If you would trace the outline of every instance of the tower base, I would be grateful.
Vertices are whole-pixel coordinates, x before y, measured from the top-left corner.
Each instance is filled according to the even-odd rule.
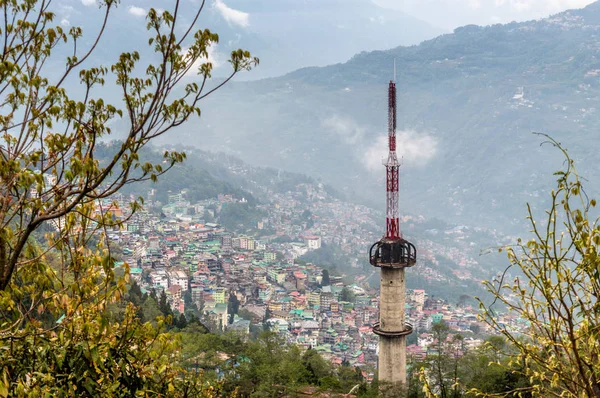
[[[405,267],[381,267],[380,294],[380,321],[373,328],[373,332],[380,336],[379,347],[379,356],[378,371],[379,381],[382,385],[386,385],[395,390],[402,388],[406,385],[406,336],[412,333],[412,327],[405,324]]]
[[[395,390],[399,388],[404,388],[406,384],[406,335],[392,337],[384,336],[380,336],[379,348],[378,378],[383,388],[390,388]]]

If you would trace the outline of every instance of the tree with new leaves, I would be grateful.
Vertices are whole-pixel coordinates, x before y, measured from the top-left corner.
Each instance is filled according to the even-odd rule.
[[[119,3],[115,0],[101,0],[101,6],[104,10],[103,22],[89,48],[82,48],[83,29],[74,26],[67,31],[53,23],[55,15],[51,9],[51,0],[1,0],[0,4],[4,17],[0,32],[4,44],[0,54],[0,129],[1,133],[0,164],[0,289],[6,289],[14,272],[26,259],[23,255],[32,234],[47,222],[70,222],[65,217],[81,210],[77,208],[111,196],[125,185],[138,181],[153,180],[184,159],[185,153],[164,152],[164,162],[155,164],[144,162],[139,153],[151,141],[200,113],[200,102],[240,72],[257,64],[258,60],[242,49],[231,53],[231,74],[221,82],[209,88],[213,65],[207,61],[209,47],[218,41],[218,35],[207,30],[196,30],[196,24],[205,4],[203,0],[188,26],[181,26],[181,5],[179,0],[174,1],[173,10],[160,12],[151,8],[147,16],[148,44],[156,63],[144,63],[138,50],[121,54],[113,64],[84,67],[84,63],[101,43],[110,16]],[[127,128],[122,143],[114,146],[109,162],[101,165],[94,153],[95,148],[112,133],[109,124],[118,120]],[[54,78],[46,63],[56,48],[71,46],[71,55],[65,59],[65,72]],[[120,103],[111,104],[96,96],[102,86],[115,84],[123,95]],[[71,96],[65,87],[67,80],[77,78],[84,92],[76,97]],[[183,84],[198,61],[197,80]],[[140,203],[134,202],[131,209],[136,210]]]
[[[505,248],[508,254],[509,265],[502,276],[486,285],[495,298],[491,306],[480,305],[483,311],[482,318],[490,327],[504,336],[514,352],[509,355],[510,361],[502,364],[507,369],[528,379],[530,384],[513,390],[505,395],[519,393],[537,397],[600,397],[600,224],[595,209],[596,201],[587,197],[573,160],[561,145],[549,137],[544,137],[565,156],[564,169],[556,173],[557,187],[551,192],[549,207],[543,219],[535,221],[532,209],[528,204],[528,217],[531,227],[531,237],[525,241],[519,240],[516,245]],[[509,312],[527,326],[518,331],[499,320],[497,303],[501,303]]]
[[[451,341],[448,340],[451,330],[447,323],[442,320],[433,325],[431,331],[435,342],[433,346],[436,352],[434,355],[428,356],[425,364],[428,371],[428,380],[427,387],[436,392],[436,396],[443,398],[457,398],[463,396],[458,385],[458,366],[461,349],[462,336],[457,334],[452,337]]]
[[[173,320],[158,313],[156,297],[148,298],[155,306],[152,316],[143,323],[137,316],[140,310],[120,299],[127,295],[128,266],[115,270],[115,260],[106,241],[107,229],[117,226],[106,200],[125,185],[145,180],[154,180],[185,158],[183,153],[164,153],[164,161],[154,164],[144,162],[139,153],[149,142],[200,113],[199,103],[242,70],[248,70],[259,61],[243,50],[235,51],[231,57],[232,72],[228,78],[210,87],[212,65],[207,60],[208,48],[219,39],[216,34],[195,27],[204,6],[203,0],[188,26],[181,26],[180,1],[174,0],[172,10],[160,12],[151,9],[146,17],[149,49],[157,62],[142,65],[142,55],[136,51],[122,54],[112,65],[84,67],[84,63],[102,42],[103,33],[118,1],[104,0],[99,3],[104,15],[102,24],[89,48],[82,49],[82,29],[74,27],[67,32],[55,24],[50,0],[0,0],[4,22],[0,27],[1,52],[0,69],[0,182],[0,396],[220,396],[219,384],[205,382],[199,374],[189,374],[177,364],[182,361],[178,340],[164,330]],[[108,161],[100,163],[95,152],[101,141],[111,136],[110,123],[117,120],[126,127],[125,139],[109,147],[113,152]],[[60,46],[71,46],[71,53],[60,76],[49,70],[47,61]],[[117,104],[109,104],[97,96],[99,89],[108,84],[117,84],[123,99]],[[66,88],[66,82],[74,77],[80,81],[84,93],[74,98]],[[184,84],[183,80],[199,62],[198,78]],[[131,207],[131,214],[141,205],[135,201]]]

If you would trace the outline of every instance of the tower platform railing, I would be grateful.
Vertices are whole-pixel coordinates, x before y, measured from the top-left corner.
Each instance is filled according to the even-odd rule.
[[[385,331],[381,330],[379,321],[373,325],[372,329],[374,333],[380,336],[391,337],[395,337],[406,336],[412,333],[413,331],[413,325],[409,323],[405,323],[404,330],[400,331]]]
[[[376,267],[385,268],[405,268],[414,266],[416,263],[417,250],[413,244],[403,239],[390,240],[385,238],[372,245],[369,252],[370,260],[370,264]]]

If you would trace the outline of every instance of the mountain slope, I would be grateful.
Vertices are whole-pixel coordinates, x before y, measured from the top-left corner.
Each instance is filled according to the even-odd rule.
[[[196,27],[201,30],[207,28],[219,34],[219,44],[211,48],[211,60],[215,66],[215,76],[226,76],[230,68],[226,62],[231,52],[242,47],[261,59],[261,66],[251,74],[241,74],[240,79],[255,79],[284,74],[303,66],[324,65],[346,61],[354,54],[365,49],[388,49],[400,44],[415,44],[445,32],[422,21],[394,10],[387,10],[376,5],[370,0],[310,0],[304,1],[278,0],[206,0]],[[161,1],[132,2],[138,5],[124,4],[113,10],[100,46],[94,54],[93,61],[100,63],[114,62],[120,52],[138,49],[144,56],[148,38],[144,16],[148,8],[164,9],[168,6]],[[93,34],[99,30],[103,11],[96,6],[84,6],[77,3],[67,6],[57,6],[55,12],[65,25],[82,26],[85,34],[80,45],[82,50],[93,43]],[[188,25],[201,2],[181,2],[179,13],[181,27]]]
[[[416,46],[358,54],[346,63],[322,68],[305,68],[279,78],[232,85],[210,100],[204,108],[205,115],[196,129],[187,127],[179,132],[181,139],[204,148],[228,151],[252,163],[274,166],[318,176],[344,190],[351,196],[383,205],[383,171],[380,160],[385,154],[387,83],[391,79],[394,57],[398,63],[399,146],[404,158],[402,172],[402,208],[452,221],[484,223],[506,228],[523,220],[526,200],[542,204],[537,197],[550,189],[553,178],[551,173],[562,165],[558,152],[538,145],[544,140],[530,133],[536,131],[549,133],[564,144],[581,164],[580,171],[591,180],[593,192],[600,186],[600,172],[593,162],[598,142],[596,130],[599,121],[596,105],[600,92],[600,38],[600,3],[595,3],[582,10],[570,11],[539,21],[482,27],[467,26]]]
[[[260,77],[275,76],[306,66],[321,66],[345,61],[358,52],[367,49],[388,49],[399,45],[411,45],[436,36],[444,31],[398,11],[382,8],[370,0],[231,0],[226,2],[233,8],[243,10],[249,14],[249,25],[245,31],[236,32],[240,38],[239,45],[250,50],[261,58],[261,66],[243,78],[256,79]],[[248,33],[254,35],[254,41],[245,40]]]

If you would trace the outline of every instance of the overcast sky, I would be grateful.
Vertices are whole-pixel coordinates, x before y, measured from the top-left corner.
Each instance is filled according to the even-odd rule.
[[[388,8],[397,9],[426,21],[435,26],[450,30],[463,25],[472,24],[485,25],[542,18],[568,9],[584,7],[595,0],[372,0],[379,5]]]

